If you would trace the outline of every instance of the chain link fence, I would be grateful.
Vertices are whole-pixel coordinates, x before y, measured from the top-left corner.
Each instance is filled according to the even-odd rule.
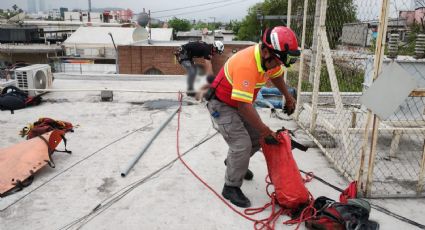
[[[357,0],[349,1],[323,0],[310,0],[306,1],[292,1],[290,13],[290,26],[296,33],[303,50],[303,55],[300,62],[288,71],[288,85],[300,89],[298,94],[296,119],[299,124],[314,140],[333,164],[335,168],[349,180],[359,180],[358,191],[366,197],[424,197],[425,131],[424,109],[425,105],[423,90],[417,90],[408,97],[391,117],[381,121],[360,103],[360,98],[372,84],[376,77],[391,77],[378,75],[377,65],[382,61],[381,72],[395,62],[418,82],[418,88],[425,88],[425,59],[421,58],[420,38],[425,29],[424,24],[425,0],[390,0],[388,4],[388,22],[379,18],[386,0],[380,1]],[[376,47],[381,41],[385,44],[382,58]],[[380,39],[379,26],[386,23],[384,37]]]

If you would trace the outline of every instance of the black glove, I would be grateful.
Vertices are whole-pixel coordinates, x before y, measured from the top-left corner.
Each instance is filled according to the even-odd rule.
[[[265,143],[269,145],[278,145],[279,143],[279,141],[270,134],[271,135],[266,136],[264,139]]]
[[[209,74],[208,76],[207,74],[206,80],[208,84],[212,84],[214,81],[216,76],[211,74]]]
[[[288,109],[287,105],[286,107],[285,105],[283,109],[284,113],[286,113],[288,116],[294,113],[294,109]]]

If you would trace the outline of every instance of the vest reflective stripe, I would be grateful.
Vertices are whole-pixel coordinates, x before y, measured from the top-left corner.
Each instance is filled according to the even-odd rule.
[[[260,48],[259,46],[261,45],[257,44],[255,47],[255,52],[254,50],[256,65],[257,63],[257,68],[259,72],[259,73],[263,73],[265,72],[262,67],[261,62]]]
[[[280,76],[284,73],[284,68],[285,67],[281,66],[280,70],[274,74],[269,77],[272,79],[276,78]]]
[[[238,90],[234,89],[233,88],[231,96],[233,100],[235,98],[244,100],[245,101],[252,102],[253,98],[253,94]]]
[[[228,68],[228,64],[230,59],[225,63],[224,70],[226,78],[230,84],[231,85],[233,86],[232,76],[231,78]]]

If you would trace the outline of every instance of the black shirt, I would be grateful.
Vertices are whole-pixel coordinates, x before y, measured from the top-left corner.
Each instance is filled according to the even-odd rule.
[[[182,46],[183,49],[187,51],[187,54],[191,60],[193,57],[198,58],[202,57],[207,60],[211,60],[213,46],[202,41],[197,41],[193,42],[190,42]]]

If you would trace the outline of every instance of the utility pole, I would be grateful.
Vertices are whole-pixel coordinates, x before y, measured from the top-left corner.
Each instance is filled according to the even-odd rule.
[[[215,40],[215,26],[216,24],[215,23],[216,17],[209,17],[213,19],[213,31],[212,29],[213,35],[213,40]]]
[[[91,22],[91,0],[88,0],[88,22]]]
[[[116,74],[119,74],[119,60],[118,51],[115,43],[114,40],[113,36],[111,32],[108,33],[108,34],[111,38],[116,54]]]

